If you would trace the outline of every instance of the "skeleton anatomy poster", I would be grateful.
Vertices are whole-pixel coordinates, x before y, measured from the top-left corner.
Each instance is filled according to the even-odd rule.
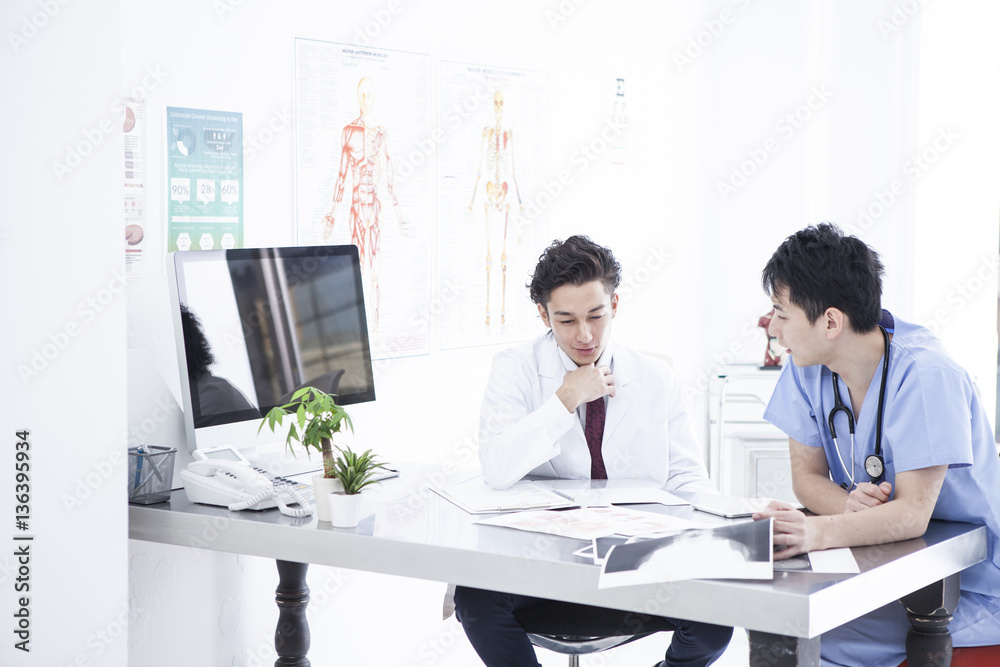
[[[430,56],[303,39],[295,39],[296,196],[297,237],[299,245],[354,244],[359,250],[373,358],[385,358],[427,353],[429,349],[432,221],[432,163],[425,147],[432,143]]]
[[[437,123],[438,149],[438,252],[440,259],[438,293],[450,303],[439,313],[441,349],[520,340],[539,334],[537,308],[526,297],[525,282],[548,241],[547,207],[553,202],[543,189],[548,167],[548,83],[544,73],[442,61],[440,65]]]

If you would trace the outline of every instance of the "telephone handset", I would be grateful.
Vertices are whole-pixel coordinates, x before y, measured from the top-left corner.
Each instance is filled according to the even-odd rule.
[[[306,499],[293,488],[276,486],[272,481],[243,462],[221,459],[193,460],[180,474],[188,497],[191,502],[225,506],[234,511],[246,509],[266,509],[277,506],[282,513],[294,517],[310,516],[314,511]],[[299,503],[299,508],[288,508],[288,502]]]

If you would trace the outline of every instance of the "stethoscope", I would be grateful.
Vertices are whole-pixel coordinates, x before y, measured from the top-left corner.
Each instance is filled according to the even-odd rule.
[[[828,420],[831,436],[841,464],[847,475],[850,484],[844,483],[840,485],[848,491],[854,488],[855,482],[853,473],[855,441],[855,422],[853,414],[850,409],[845,406],[841,399],[839,389],[839,375],[834,371],[832,375],[834,402],[834,406],[829,413]],[[884,397],[887,380],[890,347],[888,333],[885,328],[879,325],[884,341],[884,353],[878,403],[876,439],[874,453],[865,458],[864,467],[873,484],[877,484],[882,481],[884,474],[884,461],[881,455],[881,445],[884,411]],[[834,417],[841,411],[845,413],[847,417],[851,443],[851,459],[852,465],[850,469],[845,465],[839,446],[834,423]]]

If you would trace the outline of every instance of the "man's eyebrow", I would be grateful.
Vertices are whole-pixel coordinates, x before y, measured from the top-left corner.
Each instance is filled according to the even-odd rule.
[[[777,302],[772,302],[772,305],[774,309],[775,310],[784,312],[784,310],[782,306]]]
[[[555,310],[552,315],[565,317],[566,316],[573,316],[574,314],[570,312],[566,311]],[[589,310],[587,314],[600,311],[606,308],[606,304],[602,304]]]

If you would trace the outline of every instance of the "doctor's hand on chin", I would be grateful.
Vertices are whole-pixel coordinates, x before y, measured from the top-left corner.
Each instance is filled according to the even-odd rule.
[[[569,412],[574,412],[579,405],[590,402],[606,395],[615,396],[614,376],[610,373],[610,369],[607,365],[598,366],[591,363],[579,367],[574,371],[567,373],[560,388],[555,392]]]
[[[774,560],[782,560],[805,553],[818,548],[819,528],[817,521],[821,521],[829,517],[813,516],[808,516],[790,504],[778,501],[773,501],[763,510],[753,514],[753,521],[774,518],[773,530]]]

